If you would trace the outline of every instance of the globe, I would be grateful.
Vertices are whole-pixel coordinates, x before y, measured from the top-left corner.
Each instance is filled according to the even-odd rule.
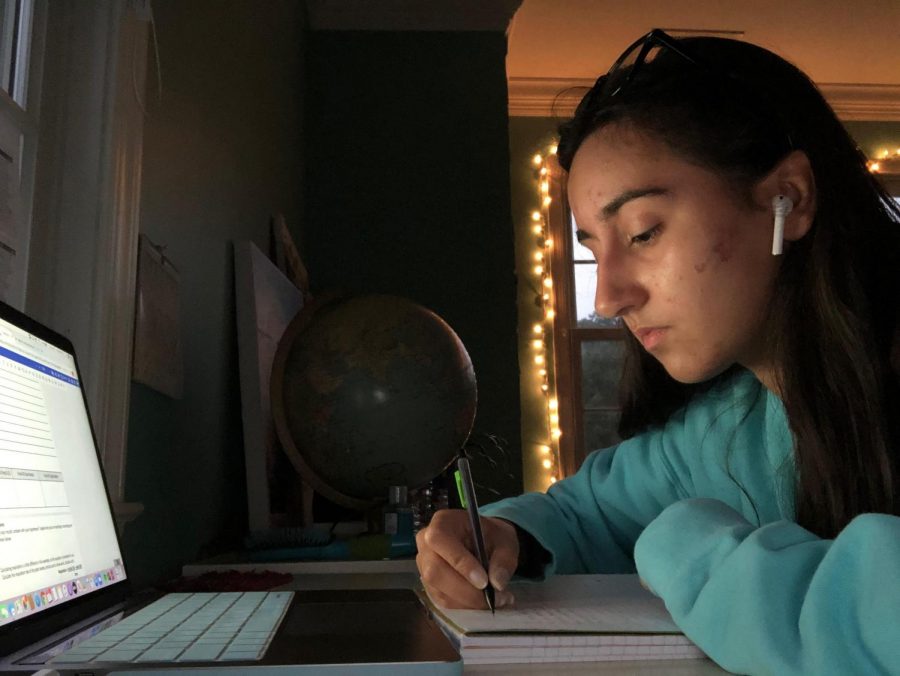
[[[386,497],[390,486],[420,487],[441,473],[452,462],[467,439],[474,420],[477,396],[475,375],[469,355],[455,331],[435,313],[407,299],[386,295],[365,295],[333,299],[304,310],[290,323],[278,345],[272,372],[272,408],[279,439],[293,466],[319,493],[339,504],[358,509],[370,508]]]

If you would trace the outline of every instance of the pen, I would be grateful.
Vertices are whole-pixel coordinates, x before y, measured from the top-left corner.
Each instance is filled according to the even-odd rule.
[[[478,559],[487,574],[488,572],[488,562],[481,525],[472,477],[468,459],[462,454],[457,464],[461,481],[462,492],[461,496],[468,514],[472,530]],[[495,613],[495,592],[489,580],[484,590],[484,594],[487,604],[492,613]]]

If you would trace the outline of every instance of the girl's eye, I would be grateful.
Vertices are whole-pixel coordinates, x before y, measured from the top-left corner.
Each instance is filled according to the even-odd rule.
[[[657,224],[657,225],[631,238],[631,244],[637,246],[645,245],[655,238],[660,232],[662,224]]]

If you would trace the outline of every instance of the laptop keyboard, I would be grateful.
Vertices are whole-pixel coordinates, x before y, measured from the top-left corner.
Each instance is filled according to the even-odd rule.
[[[177,662],[258,660],[262,658],[283,617],[293,596],[293,592],[225,592],[221,593],[173,593],[167,595],[105,630],[52,659],[52,663],[111,662]]]

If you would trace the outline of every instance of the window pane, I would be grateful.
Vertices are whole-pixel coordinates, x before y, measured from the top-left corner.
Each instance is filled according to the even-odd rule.
[[[594,301],[596,286],[596,265],[594,257],[590,250],[578,243],[575,233],[577,226],[571,213],[569,218],[571,227],[574,270],[574,278],[576,313],[576,326],[583,328],[615,328],[621,326],[620,321],[616,319],[603,318],[597,315],[594,308]]]
[[[0,0],[0,88],[11,94],[12,75],[14,63],[13,47],[15,42],[15,34],[16,0]]]
[[[616,431],[619,419],[619,410],[607,410],[603,411],[584,411],[584,435],[586,452],[609,447],[618,443],[620,439]]]
[[[617,318],[604,318],[597,315],[594,306],[596,283],[596,264],[592,262],[588,263],[574,263],[574,270],[576,311],[576,326],[584,328],[616,328],[622,325]]]
[[[583,406],[586,410],[618,407],[618,387],[624,351],[624,342],[616,340],[597,340],[581,342],[582,380],[582,394]]]
[[[571,213],[569,217],[572,240],[572,245],[573,261],[588,261],[592,263],[595,261],[594,255],[592,253],[588,248],[579,243],[575,234],[577,229],[574,217]]]
[[[594,312],[594,300],[596,281],[596,264],[583,264],[575,263],[574,268],[575,294],[576,306],[576,324],[581,325],[582,321],[589,319]]]

